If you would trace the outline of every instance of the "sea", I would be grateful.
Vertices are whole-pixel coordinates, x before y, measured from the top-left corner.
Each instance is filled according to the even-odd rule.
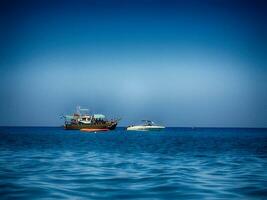
[[[143,132],[127,131],[123,128],[118,128],[113,131],[98,133],[88,133],[77,131],[64,130],[60,127],[0,127],[0,199],[103,199],[107,200],[118,199],[149,199],[153,200],[172,199],[267,199],[267,129],[204,128],[167,128],[163,131],[153,132]]]

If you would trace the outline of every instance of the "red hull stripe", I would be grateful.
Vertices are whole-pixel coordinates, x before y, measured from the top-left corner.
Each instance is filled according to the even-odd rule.
[[[88,129],[84,128],[86,129],[80,129],[80,131],[87,132],[92,132],[103,131],[107,131],[110,129]]]

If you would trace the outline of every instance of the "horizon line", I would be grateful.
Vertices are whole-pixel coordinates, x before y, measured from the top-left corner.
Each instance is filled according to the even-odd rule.
[[[230,127],[210,126],[167,126],[164,128],[178,128],[195,129],[201,129],[205,128],[216,129],[223,129],[221,128],[230,129],[267,129],[267,127],[237,127],[239,126],[234,127]],[[19,128],[19,127],[24,128],[42,128],[60,128],[64,126],[47,126],[29,125],[12,125],[14,126],[6,125],[0,125],[0,129],[1,128],[7,127],[6,128],[10,127],[14,127]],[[125,128],[129,126],[127,126],[117,126],[117,128]]]

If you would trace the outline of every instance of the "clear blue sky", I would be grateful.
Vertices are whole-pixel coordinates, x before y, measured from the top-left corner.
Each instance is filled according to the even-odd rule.
[[[122,117],[121,126],[134,123],[141,119],[150,119],[168,126],[267,127],[267,4],[262,1],[225,1],[221,0],[207,1],[82,1],[11,1],[0,2],[0,113],[0,125],[34,125],[51,126],[63,124],[58,115],[73,112],[76,105],[88,107],[92,112],[105,114],[110,117]]]

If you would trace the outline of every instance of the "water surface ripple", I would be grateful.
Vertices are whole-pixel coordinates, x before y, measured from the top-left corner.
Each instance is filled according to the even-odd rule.
[[[1,127],[0,132],[0,199],[7,199],[267,199],[267,129],[193,129],[169,128],[160,132],[127,132],[122,128],[106,133],[84,133],[77,131],[65,131],[60,128],[53,128]]]

